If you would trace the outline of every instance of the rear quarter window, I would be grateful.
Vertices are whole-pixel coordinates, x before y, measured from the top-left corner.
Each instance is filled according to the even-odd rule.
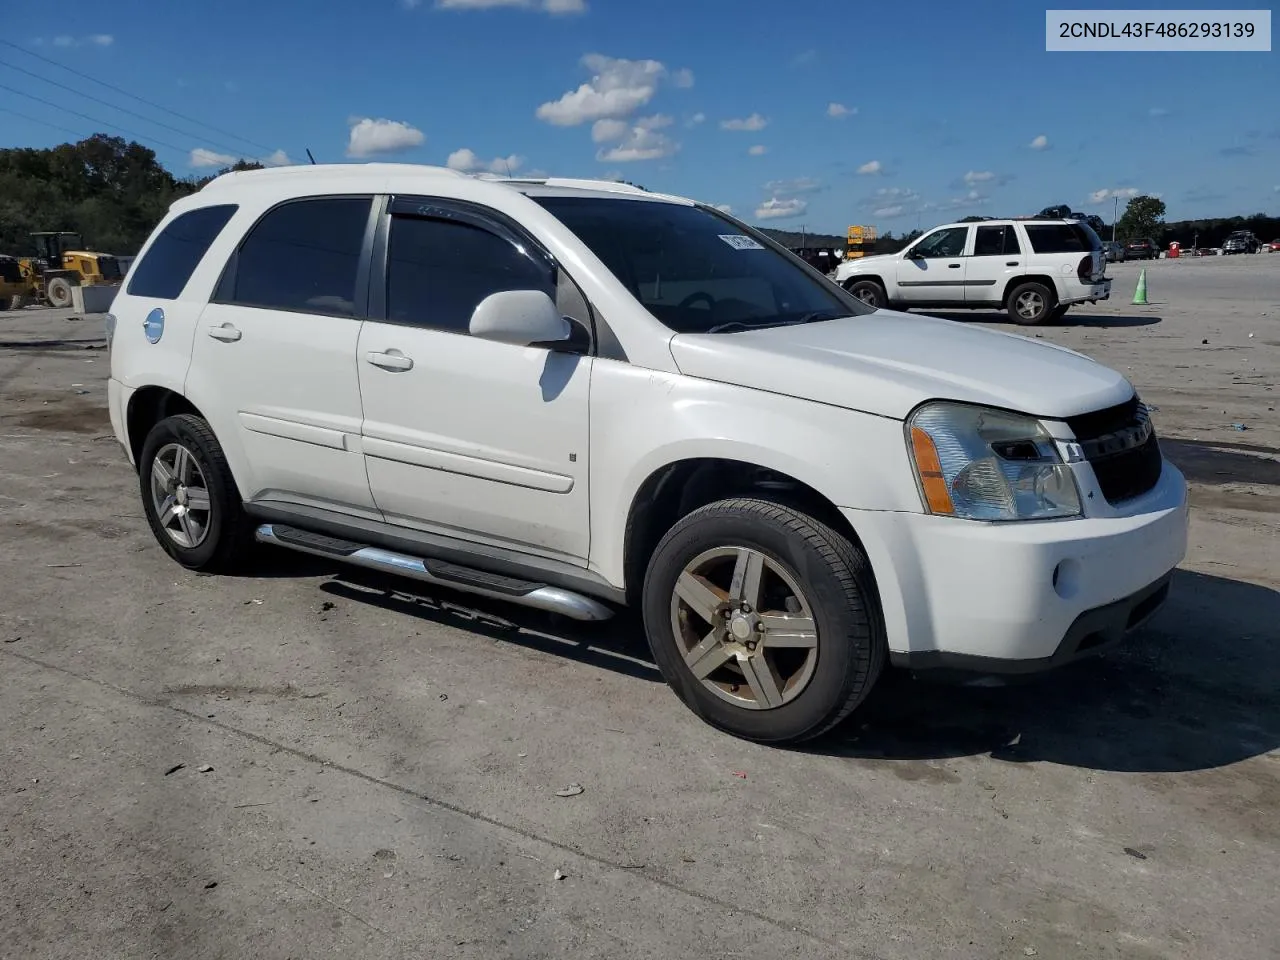
[[[182,214],[170,222],[152,244],[134,271],[127,288],[128,295],[156,299],[176,299],[181,293],[201,259],[237,209],[236,205],[228,204],[205,207]]]
[[[1087,253],[1100,248],[1100,243],[1091,229],[1076,223],[1065,223],[1061,224],[1042,224],[1025,226],[1033,250],[1037,253]]]

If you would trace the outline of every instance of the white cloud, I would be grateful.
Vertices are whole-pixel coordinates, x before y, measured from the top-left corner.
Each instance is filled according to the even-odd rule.
[[[866,203],[870,206],[879,206],[899,204],[913,204],[920,200],[920,194],[912,188],[896,187],[879,188]]]
[[[406,122],[378,118],[352,118],[347,151],[347,156],[356,158],[398,152],[422,145],[426,139],[423,133]]]
[[[602,148],[597,154],[597,159],[603,162],[632,162],[659,159],[671,156],[679,149],[679,144],[658,131],[672,124],[672,117],[662,114],[640,118],[630,128],[624,123],[622,135],[614,146],[606,150]]]
[[[872,160],[858,167],[857,173],[863,175],[877,175],[883,173],[883,166],[879,160]]]
[[[1047,149],[1049,146],[1049,142],[1046,135],[1041,134],[1035,137],[1028,145],[1030,149],[1041,151]]]
[[[468,173],[485,172],[502,175],[513,175],[522,167],[525,158],[514,154],[485,161],[468,148],[462,148],[448,155],[446,163],[449,168]]]
[[[802,177],[786,180],[773,180],[764,184],[764,190],[775,197],[783,197],[816,192],[824,188],[820,180],[809,177]]]
[[[239,158],[231,155],[223,154],[203,148],[196,148],[190,151],[189,161],[191,166],[195,168],[223,167],[233,165]]]
[[[478,10],[498,8],[515,8],[532,9],[554,15],[575,14],[585,12],[587,8],[585,0],[437,0],[435,5],[438,9],[455,10]],[[421,0],[401,0],[405,8],[412,9],[420,5]]]
[[[818,58],[818,54],[816,50],[812,49],[808,49],[795,56],[792,61],[793,66],[805,66],[816,62]]]
[[[108,34],[94,34],[81,37],[77,37],[70,35],[59,35],[52,38],[50,42],[56,47],[63,48],[72,48],[86,46],[108,47],[114,44],[115,36]],[[41,46],[45,42],[43,38],[38,38],[32,42],[37,46]]]
[[[695,83],[694,73],[689,68],[682,68],[673,72],[671,76],[674,87],[685,89],[692,88]]]
[[[885,219],[890,219],[901,216],[905,208],[901,205],[891,205],[873,210],[874,216]]]
[[[715,204],[713,208],[725,213],[732,215],[733,213],[733,207],[728,204]]]
[[[962,178],[965,184],[971,186],[977,183],[990,181],[995,179],[995,174],[991,171],[968,171]]]
[[[970,189],[965,195],[948,199],[937,203],[925,203],[920,210],[939,210],[943,211],[971,209],[978,206],[984,206],[991,198],[975,189]]]
[[[827,108],[827,116],[833,118],[843,118],[847,116],[855,114],[858,112],[856,107],[851,108],[839,102],[830,102]]]
[[[1168,116],[1171,113],[1169,109],[1162,107],[1152,107],[1148,112],[1150,117],[1157,118]]]
[[[686,121],[686,126],[692,128],[704,124],[707,118],[705,113],[701,112],[697,112]]]
[[[246,159],[253,161],[255,158],[248,158],[220,153],[204,148],[195,148],[189,154],[190,167],[199,168],[226,167]],[[290,165],[292,161],[284,150],[277,150],[270,155],[260,158],[256,158],[257,162],[267,167]]]
[[[737,118],[721,121],[720,126],[722,130],[739,132],[744,131],[753,132],[762,130],[767,126],[769,121],[758,113],[753,113],[745,118]]]
[[[797,198],[786,199],[775,197],[756,207],[755,216],[759,219],[780,219],[793,217],[801,215],[807,210],[807,202]]]
[[[557,126],[575,126],[602,119],[625,119],[650,102],[660,82],[668,73],[667,66],[656,60],[630,60],[609,57],[601,54],[587,54],[581,61],[593,74],[591,80],[568,92],[557,100],[544,103],[536,109],[537,118]]]
[[[630,129],[630,125],[627,121],[618,119],[602,119],[595,122],[592,127],[592,141],[598,143],[603,143],[617,141],[626,135]]]
[[[748,154],[752,156],[761,156],[767,153],[768,148],[764,145],[754,145],[747,150]]]
[[[1089,196],[1089,203],[1096,205],[1115,198],[1128,199],[1137,196],[1140,192],[1137,188],[1128,187],[1127,188],[1101,189],[1091,192]]]

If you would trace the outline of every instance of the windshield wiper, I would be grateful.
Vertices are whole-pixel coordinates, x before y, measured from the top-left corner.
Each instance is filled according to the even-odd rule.
[[[714,333],[788,326],[839,319],[850,315],[841,313],[834,313],[830,311],[815,311],[793,319],[775,319],[758,323],[746,323],[742,321],[730,321],[716,325],[708,329],[705,333]]]

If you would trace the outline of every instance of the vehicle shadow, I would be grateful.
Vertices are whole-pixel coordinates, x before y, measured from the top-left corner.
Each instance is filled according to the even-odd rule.
[[[640,680],[664,682],[652,659],[639,617],[622,610],[614,619],[601,623],[581,623],[565,617],[446,589],[434,590],[423,583],[347,566],[319,587],[323,593],[349,601],[371,605],[426,622],[466,630],[501,641],[608,670]]]
[[[1163,322],[1163,317],[1156,315],[1121,315],[1117,316],[1082,314],[1070,310],[1062,321],[1023,327],[1013,322],[1007,313],[994,311],[934,311],[922,310],[921,314],[960,323],[975,322],[1000,324],[1029,333],[1046,328],[1075,326],[1102,329],[1113,329],[1154,325]]]
[[[1280,451],[1254,444],[1240,442],[1191,440],[1163,438],[1159,441],[1162,451],[1193,484],[1220,485],[1228,483],[1245,483],[1280,487],[1280,460],[1275,459]]]
[[[1274,589],[1199,573],[1179,571],[1168,606],[1117,650],[1026,682],[998,687],[944,685],[893,671],[848,723],[806,749],[820,754],[862,759],[932,760],[982,755],[1009,762],[1046,762],[1114,772],[1183,772],[1221,767],[1270,752],[1280,746],[1280,698],[1275,695],[1275,678],[1280,675],[1280,594]]]

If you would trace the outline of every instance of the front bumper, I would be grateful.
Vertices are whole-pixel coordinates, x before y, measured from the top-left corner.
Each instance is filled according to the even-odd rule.
[[[1167,460],[1157,487],[1126,505],[1124,515],[1022,523],[985,523],[923,514],[843,510],[867,550],[878,585],[892,660],[915,668],[945,666],[993,672],[1031,672],[1052,667],[1110,646],[1146,618],[1165,597],[1170,575],[1186,553],[1188,516],[1186,480]]]

